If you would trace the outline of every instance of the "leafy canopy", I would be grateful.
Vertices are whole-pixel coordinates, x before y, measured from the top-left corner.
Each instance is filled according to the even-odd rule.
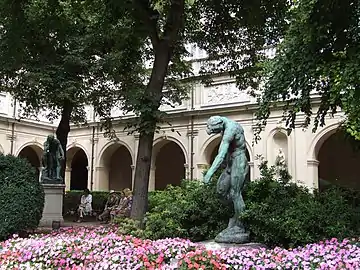
[[[0,90],[10,92],[21,102],[25,102],[25,117],[32,114],[37,115],[41,109],[49,109],[48,118],[51,120],[58,117],[67,103],[72,109],[72,122],[85,121],[84,106],[96,100],[102,89],[110,86],[103,84],[105,75],[99,71],[99,65],[103,69],[116,65],[117,74],[126,75],[133,71],[131,63],[127,61],[136,59],[133,51],[126,50],[130,48],[138,48],[134,35],[130,35],[132,24],[126,16],[126,7],[114,9],[107,1],[79,0],[36,0],[20,1],[0,0],[0,15],[2,19],[0,31],[0,75],[2,82]],[[109,30],[106,27],[109,21],[113,23],[112,12],[116,11],[118,18]],[[101,106],[109,106],[107,103]]]
[[[130,21],[138,26],[132,30],[134,35],[145,37],[143,46],[136,57],[138,63],[144,64],[145,69],[132,74],[131,80],[124,77],[117,79],[118,73],[115,67],[106,69],[107,79],[114,83],[114,88],[102,91],[102,95],[99,102],[111,103],[115,100],[119,100],[119,107],[126,112],[134,112],[137,118],[129,125],[135,130],[141,133],[152,132],[154,125],[163,121],[165,114],[158,109],[163,104],[170,105],[179,103],[186,98],[194,80],[202,80],[208,82],[209,77],[215,73],[226,74],[235,77],[240,88],[245,91],[249,86],[255,89],[259,85],[260,72],[262,68],[259,64],[265,59],[263,51],[264,47],[276,44],[284,31],[286,17],[290,3],[285,0],[278,1],[274,0],[245,1],[225,0],[216,1],[210,0],[201,1],[187,0],[159,0],[155,1],[139,0],[133,1],[123,1],[132,3],[132,7],[128,7],[127,15]],[[199,73],[193,69],[192,61],[188,61],[190,54],[188,45],[194,45],[206,52],[207,57],[201,60],[201,69]],[[165,68],[165,75],[162,92],[148,91],[152,87],[149,82],[160,68]],[[111,120],[110,111],[98,110],[99,115],[104,119]],[[112,13],[114,25],[120,19],[119,14]],[[169,46],[170,50],[160,54],[165,46]],[[180,17],[182,22],[178,25],[174,18]],[[110,1],[112,6],[121,5],[116,1]],[[170,58],[169,62],[158,60],[162,58]]]
[[[278,101],[284,101],[284,118],[290,130],[294,128],[296,115],[302,112],[305,116],[303,126],[309,126],[312,117],[315,113],[314,130],[319,126],[323,126],[327,115],[332,115],[340,109],[347,115],[345,126],[352,135],[360,139],[360,90],[360,2],[356,0],[301,0],[296,2],[291,11],[290,24],[283,41],[279,47],[275,59],[267,65],[268,71],[264,91],[260,98],[260,108],[257,112],[260,127],[264,125],[269,116],[272,103]],[[319,103],[312,103],[313,96],[319,96]]]

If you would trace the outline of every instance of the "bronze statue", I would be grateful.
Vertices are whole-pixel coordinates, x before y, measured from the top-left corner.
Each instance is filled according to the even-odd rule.
[[[217,235],[215,239],[216,242],[225,243],[245,243],[249,241],[249,236],[239,218],[240,214],[245,210],[245,204],[242,195],[246,177],[249,169],[248,161],[246,155],[246,147],[244,131],[240,124],[225,117],[217,116],[213,116],[208,119],[207,126],[207,131],[208,135],[213,134],[218,134],[222,133],[222,139],[217,156],[204,177],[204,182],[208,183],[214,174],[222,164],[226,164],[226,167],[219,178],[217,184],[217,191],[220,196],[227,201],[231,200],[234,206],[234,216],[229,220],[228,227]]]
[[[44,150],[42,160],[42,164],[43,168],[41,177],[41,181],[47,183],[59,182],[63,182],[63,178],[61,177],[61,173],[62,163],[64,160],[64,152],[61,145],[59,140],[52,135],[49,135],[46,140],[44,144]]]

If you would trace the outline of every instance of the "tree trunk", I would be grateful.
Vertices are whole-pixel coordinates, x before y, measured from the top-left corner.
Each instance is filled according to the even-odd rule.
[[[144,22],[149,28],[149,32],[155,56],[149,83],[144,94],[152,99],[151,107],[145,109],[150,109],[153,115],[155,115],[160,106],[162,97],[162,92],[166,75],[168,70],[169,63],[174,50],[175,44],[179,37],[179,31],[182,29],[184,21],[184,0],[172,1],[168,16],[167,16],[164,28],[164,36],[160,39],[158,35],[156,20],[152,19],[153,15],[151,12]],[[148,190],[152,156],[153,142],[156,126],[157,119],[154,117],[149,129],[148,130],[140,132],[138,152],[135,168],[134,187],[134,195],[131,213],[131,218],[138,220],[142,222],[147,210],[148,200]],[[147,6],[144,13],[148,13]],[[149,117],[145,117],[147,122]],[[145,112],[150,115],[149,112]]]
[[[132,208],[131,213],[131,218],[138,220],[142,220],[147,210],[148,202],[148,193],[149,179],[151,167],[151,159],[153,146],[154,132],[144,134],[140,134],[139,140],[138,153],[136,162],[136,166],[134,186],[134,195]]]
[[[64,152],[64,161],[62,165],[61,173],[61,177],[65,180],[66,152],[67,145],[68,135],[70,131],[70,125],[71,115],[73,108],[73,106],[70,101],[66,100],[63,107],[60,122],[56,130],[56,136],[58,140],[59,140]]]
[[[144,132],[140,133],[139,140],[138,154],[135,167],[134,188],[134,195],[131,213],[131,218],[142,221],[147,211],[148,197],[148,190],[152,156],[153,141],[156,128],[156,118],[154,118],[154,122],[149,129]],[[154,116],[160,106],[162,95],[162,91],[170,57],[170,49],[167,43],[165,42],[159,44],[155,58],[149,83],[144,94],[153,98],[152,102],[156,105],[151,107]]]

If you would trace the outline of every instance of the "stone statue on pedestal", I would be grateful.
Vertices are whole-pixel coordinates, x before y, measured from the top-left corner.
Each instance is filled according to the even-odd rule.
[[[278,151],[278,155],[277,153],[275,164],[276,166],[280,166],[282,167],[286,166],[286,162],[285,155],[281,147],[280,149],[279,147]]]
[[[245,204],[242,195],[246,176],[249,169],[248,161],[246,155],[246,147],[244,131],[240,124],[225,117],[217,116],[213,116],[208,119],[207,126],[207,134],[222,134],[222,139],[217,156],[204,177],[204,182],[208,183],[213,175],[222,164],[227,164],[225,169],[219,178],[217,184],[217,191],[222,198],[226,200],[231,200],[234,206],[234,216],[229,220],[228,227],[216,236],[215,241],[219,243],[235,243],[239,244],[249,242],[249,235],[239,218],[240,214],[245,210]]]
[[[61,145],[59,140],[52,135],[49,135],[46,140],[44,144],[44,150],[42,160],[42,164],[43,168],[41,178],[42,183],[62,183],[63,179],[61,175],[62,162],[64,161],[64,152]]]

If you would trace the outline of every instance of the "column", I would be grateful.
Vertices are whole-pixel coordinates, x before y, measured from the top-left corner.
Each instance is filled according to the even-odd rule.
[[[209,164],[199,163],[197,165],[197,179],[202,181],[204,177],[203,173],[204,173],[205,170],[209,169],[210,165]]]
[[[87,166],[86,168],[88,172],[87,176],[88,174],[87,184],[87,188],[91,191],[93,190],[93,186],[91,184],[91,170],[90,166]]]
[[[39,173],[39,182],[41,182],[42,172],[44,167],[40,167],[42,166],[38,167]]]
[[[254,167],[254,163],[255,162],[251,161],[249,162],[248,162],[250,173],[250,181],[254,181],[255,179]]]
[[[108,168],[99,166],[100,167],[96,167],[95,172],[96,177],[93,186],[94,184],[93,189],[95,191],[109,191],[109,174],[107,169]]]
[[[307,159],[308,175],[308,181],[305,183],[311,190],[318,189],[319,185],[318,173],[319,161],[315,159],[309,159],[308,161]]]
[[[132,191],[134,189],[134,185],[135,173],[135,165],[131,165],[132,173]]]
[[[184,164],[185,174],[185,179],[190,179],[190,174],[189,165],[188,164]]]
[[[154,191],[155,189],[155,179],[156,181],[155,175],[156,171],[156,167],[155,165],[151,167],[149,179],[149,185],[148,190],[150,191]]]
[[[262,139],[253,145],[253,164],[252,168],[253,168],[252,176],[254,180],[259,179],[260,177],[260,171],[258,166],[260,165],[261,161],[259,158],[259,156],[261,156],[266,159],[268,154],[267,151],[267,147],[266,140]],[[257,130],[257,126],[253,124],[252,129],[253,135]],[[264,132],[260,135],[264,136],[265,131],[262,131]]]
[[[70,190],[71,186],[71,174],[72,168],[70,167],[66,167],[65,170],[65,190],[68,191]]]

